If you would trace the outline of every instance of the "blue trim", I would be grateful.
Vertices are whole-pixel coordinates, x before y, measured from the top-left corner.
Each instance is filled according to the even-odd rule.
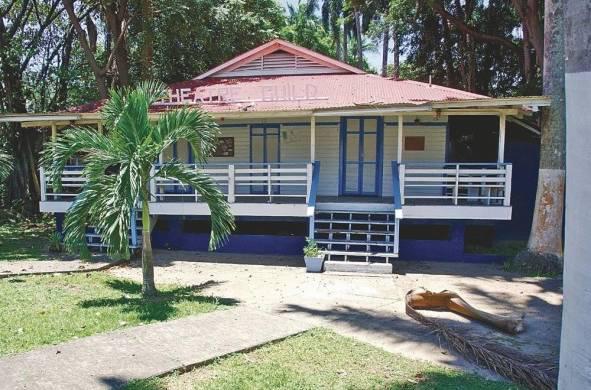
[[[340,152],[339,177],[339,195],[366,196],[382,196],[383,167],[383,117],[341,117],[340,133],[339,148]],[[358,158],[356,162],[350,162],[346,160],[347,152],[347,134],[359,134],[358,151]],[[376,156],[375,161],[366,162],[364,155],[365,134],[376,134]],[[348,164],[354,164],[357,163],[357,191],[346,191],[346,169]],[[373,192],[367,192],[363,190],[364,170],[365,165],[375,165],[375,180]],[[347,119],[359,120],[359,131],[347,131]],[[365,132],[365,120],[376,120],[376,130]]]
[[[399,165],[397,161],[392,161],[392,191],[394,204],[394,208],[397,210],[402,209],[400,186],[399,168],[398,170]]]
[[[311,207],[315,207],[316,205],[317,191],[319,183],[320,165],[320,161],[314,161],[313,164],[312,180],[311,184],[309,197],[308,202],[308,206]]]

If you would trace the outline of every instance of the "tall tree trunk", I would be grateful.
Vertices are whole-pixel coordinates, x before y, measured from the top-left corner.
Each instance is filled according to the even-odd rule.
[[[142,202],[142,280],[142,295],[148,297],[156,295],[157,291],[155,286],[153,254],[151,242],[150,213],[148,201],[149,199],[149,192],[145,189]]]
[[[588,203],[591,198],[591,182],[588,178],[591,171],[589,125],[591,121],[591,111],[588,106],[591,99],[591,30],[588,25],[591,18],[591,8],[588,0],[566,0],[565,5],[566,78],[567,153],[566,204],[564,268],[563,284],[564,288],[564,300],[558,390],[577,389],[591,389],[591,377],[589,369],[591,358],[591,343],[589,339],[591,331],[591,294],[589,290],[589,276],[591,272],[589,228],[591,224],[591,215],[588,211]]]
[[[387,77],[388,58],[389,44],[390,37],[389,30],[390,30],[388,26],[387,25],[384,29],[383,35],[382,40],[383,38],[382,47],[382,61],[381,76],[383,77]]]
[[[530,253],[562,259],[563,250],[562,245],[563,212],[565,184],[565,141],[566,133],[564,77],[565,65],[563,7],[562,0],[545,0],[545,27],[543,81],[543,93],[552,99],[551,106],[542,108],[541,117],[542,126],[540,161],[538,184],[534,214],[528,245]]]
[[[357,66],[359,69],[363,69],[363,59],[362,36],[361,11],[355,9],[354,14],[356,31],[357,49]]]
[[[392,77],[397,81],[400,77],[400,38],[397,31],[395,25],[392,29]]]
[[[98,92],[101,99],[106,99],[108,96],[108,91],[106,81],[106,71],[100,67],[91,48],[86,36],[86,33],[82,27],[78,18],[75,13],[73,2],[72,0],[62,0],[65,9],[78,38],[79,42],[85,57],[95,77]]]
[[[349,39],[349,30],[346,24],[346,22],[343,27],[343,32],[344,30],[343,37],[343,59],[342,57],[343,62],[348,63],[349,57],[349,50],[348,45]]]
[[[141,78],[144,80],[148,80],[152,78],[153,54],[154,33],[153,32],[153,15],[152,0],[141,0],[142,28],[143,37],[142,44],[141,73]],[[337,57],[338,55],[338,47],[337,49]]]

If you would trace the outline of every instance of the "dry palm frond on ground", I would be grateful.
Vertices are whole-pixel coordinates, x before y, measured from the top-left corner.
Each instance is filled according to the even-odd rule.
[[[466,336],[457,331],[450,328],[441,321],[426,317],[417,310],[429,308],[425,301],[414,306],[417,302],[421,302],[422,297],[433,293],[423,289],[418,289],[407,292],[405,302],[407,315],[430,328],[438,335],[447,341],[452,347],[463,355],[477,364],[487,368],[515,382],[537,390],[547,390],[556,389],[557,383],[557,367],[554,363],[537,359],[510,348],[478,338]],[[440,292],[448,297],[453,296],[460,298],[457,294],[448,291]],[[443,309],[442,305],[433,308],[437,310]],[[465,312],[460,314],[470,317]],[[477,311],[481,314],[486,312]]]

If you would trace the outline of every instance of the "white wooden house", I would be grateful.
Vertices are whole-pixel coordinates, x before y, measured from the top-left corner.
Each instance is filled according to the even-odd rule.
[[[400,221],[507,220],[512,219],[512,164],[505,162],[506,123],[531,115],[540,106],[550,104],[542,97],[491,98],[445,87],[412,81],[389,79],[366,73],[349,65],[281,40],[273,40],[188,81],[171,85],[169,98],[151,107],[151,116],[155,119],[164,111],[187,105],[199,106],[213,115],[223,130],[218,150],[204,169],[214,177],[226,195],[239,224],[226,250],[265,252],[300,251],[305,235],[314,237],[327,253],[330,264],[343,262],[374,262],[388,264],[399,255]],[[171,181],[158,180],[151,183],[152,211],[160,219],[152,240],[159,246],[183,249],[205,249],[206,228],[200,225],[210,212],[196,193]],[[496,160],[467,163],[448,161],[450,117],[476,115],[498,117],[498,142],[490,147],[498,150]],[[96,126],[101,132],[100,101],[67,112],[4,117],[30,127],[51,126],[54,136],[59,129],[76,123]],[[64,171],[66,190],[55,194],[41,171],[42,200],[40,210],[62,215],[83,183],[80,167],[72,166]],[[161,160],[176,158],[194,166],[192,155],[186,143],[179,143],[162,155]],[[282,233],[269,232],[267,226]],[[91,236],[89,243],[99,245]]]

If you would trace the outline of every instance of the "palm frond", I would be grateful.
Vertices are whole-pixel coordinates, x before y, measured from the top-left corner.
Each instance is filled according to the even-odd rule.
[[[111,154],[116,150],[109,138],[93,129],[89,128],[71,128],[62,133],[55,141],[47,143],[41,154],[40,163],[47,171],[47,175],[53,187],[59,190],[61,187],[61,178],[63,170],[69,159],[79,154],[89,154],[98,153]]]
[[[0,152],[0,181],[3,181],[9,176],[12,171],[13,167],[13,158],[10,154],[2,152]]]
[[[205,163],[208,157],[214,152],[217,145],[217,138],[220,133],[219,127],[212,117],[208,114],[200,110],[184,108],[179,110],[170,112],[161,117],[154,129],[153,137],[156,144],[160,144],[162,149],[164,149],[181,139],[185,139],[191,146],[194,152],[195,160],[199,163]]]
[[[154,175],[169,179],[175,179],[185,185],[190,186],[206,201],[210,210],[212,227],[209,245],[209,250],[215,250],[226,241],[228,237],[235,228],[234,219],[229,206],[223,195],[213,180],[207,175],[200,170],[190,169],[175,161],[164,164]]]
[[[74,251],[86,252],[85,237],[88,226],[94,227],[95,231],[99,235],[109,254],[121,256],[125,258],[129,257],[130,216],[135,204],[122,187],[128,185],[127,180],[123,180],[117,176],[106,175],[97,180],[88,181],[67,211],[64,223],[64,242],[67,248]]]

